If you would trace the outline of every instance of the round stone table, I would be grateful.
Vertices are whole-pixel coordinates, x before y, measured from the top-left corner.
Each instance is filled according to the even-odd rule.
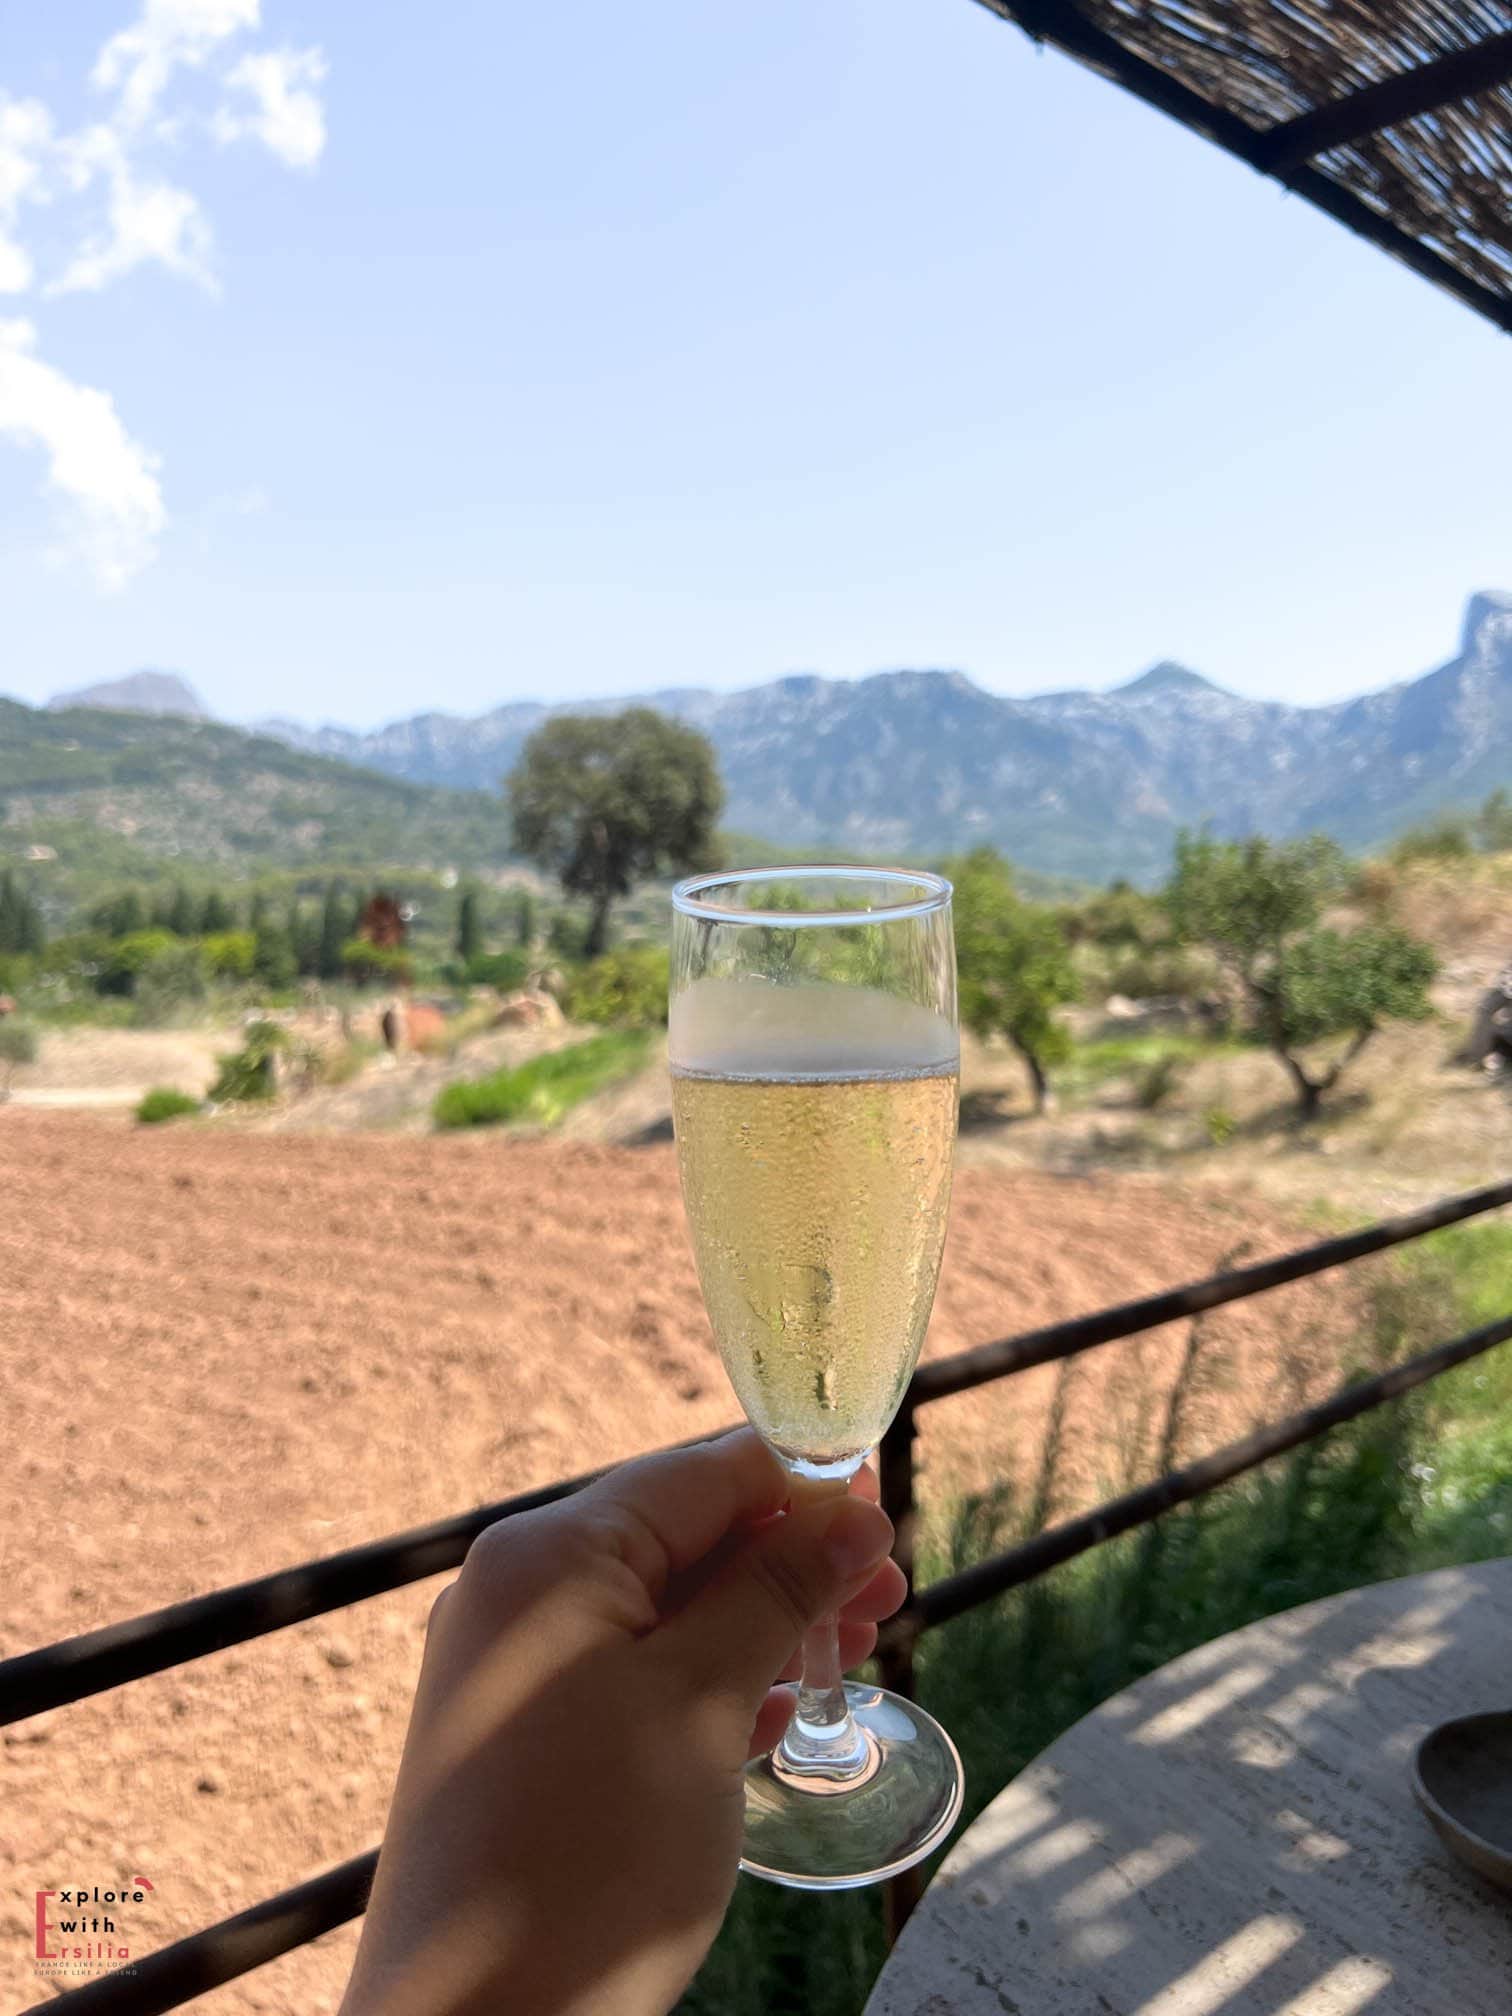
[[[882,1971],[864,2016],[1508,2016],[1512,2009],[1512,1898],[1483,1884],[1449,1855],[1416,1805],[1408,1776],[1414,1746],[1429,1726],[1448,1717],[1512,1707],[1512,1559],[1388,1582],[1299,1608],[1220,1639],[1147,1676],[1074,1726],[1016,1778],[957,1841]]]

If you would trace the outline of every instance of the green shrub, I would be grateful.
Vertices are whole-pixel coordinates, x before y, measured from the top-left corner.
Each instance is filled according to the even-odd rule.
[[[1231,1141],[1237,1129],[1237,1119],[1231,1111],[1220,1105],[1207,1107],[1202,1116],[1203,1126],[1213,1146],[1222,1147]]]
[[[175,1088],[157,1087],[148,1091],[137,1105],[135,1115],[138,1122],[144,1125],[158,1124],[198,1113],[201,1109],[201,1101]]]
[[[134,1004],[136,1021],[149,1022],[164,1019],[185,1003],[204,997],[206,970],[201,947],[161,928],[148,928],[109,943],[88,935],[58,941],[47,961],[69,976],[90,977],[97,995],[128,1000]]]
[[[0,1101],[9,1096],[12,1075],[16,1066],[34,1062],[37,1052],[37,1040],[35,1032],[29,1024],[17,1020],[11,1015],[0,1017]]]
[[[1171,942],[1172,932],[1170,920],[1158,896],[1134,889],[1127,881],[1120,880],[1080,902],[1063,907],[1063,923],[1069,940],[1074,944],[1089,943],[1112,949],[1147,948]]]
[[[643,1063],[649,1040],[643,1031],[611,1031],[478,1079],[457,1081],[440,1091],[433,1106],[434,1125],[444,1129],[521,1121],[550,1127],[578,1102],[631,1074]]]
[[[12,995],[18,994],[30,984],[37,970],[37,961],[29,954],[0,952],[0,993]]]
[[[571,1020],[620,1027],[646,1028],[666,1025],[670,968],[669,951],[655,946],[628,946],[607,953],[569,974],[563,998],[564,1011]]]
[[[565,909],[559,909],[551,915],[547,931],[547,944],[552,953],[560,959],[574,961],[583,959],[588,933],[588,924],[586,920]]]
[[[139,959],[128,990],[133,1006],[133,1021],[149,1026],[171,1020],[185,1005],[203,999],[207,980],[200,945],[168,937],[166,943]],[[166,934],[151,932],[141,934],[141,939],[156,939]],[[131,940],[123,940],[117,950],[133,945]]]
[[[1446,812],[1429,822],[1410,828],[1399,837],[1390,849],[1390,858],[1399,865],[1419,860],[1452,860],[1467,857],[1474,851],[1474,839],[1469,818]]]
[[[385,984],[390,987],[401,987],[409,984],[413,978],[413,962],[403,947],[379,947],[360,937],[355,937],[346,941],[341,950],[342,966],[355,985]]]
[[[135,997],[142,974],[155,962],[169,962],[183,950],[182,941],[171,931],[159,927],[132,932],[109,945],[99,964],[95,985],[99,994]]]
[[[99,985],[102,970],[112,951],[109,941],[94,931],[78,931],[53,939],[35,963],[34,971],[40,979],[60,981],[69,986],[87,987],[92,997],[98,998],[102,991]]]
[[[256,935],[248,930],[229,930],[209,935],[202,941],[201,951],[206,966],[213,977],[235,981],[246,981],[252,975],[257,948]]]
[[[275,1054],[287,1048],[287,1033],[277,1024],[263,1019],[248,1024],[243,1049],[218,1059],[219,1073],[207,1096],[214,1104],[269,1099],[277,1091]]]
[[[1173,996],[1189,998],[1208,992],[1217,983],[1217,963],[1202,948],[1167,944],[1116,952],[1109,959],[1106,969],[1107,991],[1138,1000]]]
[[[523,950],[506,949],[494,953],[480,952],[467,959],[460,969],[462,983],[474,986],[490,986],[502,992],[511,992],[523,986],[530,969],[529,961]]]

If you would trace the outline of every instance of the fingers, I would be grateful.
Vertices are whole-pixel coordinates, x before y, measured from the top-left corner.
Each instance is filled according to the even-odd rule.
[[[772,1682],[795,1651],[804,1632],[846,1597],[871,1585],[892,1541],[892,1524],[876,1506],[848,1495],[808,1503],[753,1534],[734,1550],[719,1572],[656,1634],[659,1653],[698,1691],[719,1693],[735,1701],[754,1720]]]
[[[851,1477],[845,1487],[850,1494],[875,1504],[880,1502],[880,1487],[876,1468],[869,1462],[865,1462]],[[800,1499],[811,1493],[819,1498],[831,1491],[838,1490],[838,1486],[814,1486],[806,1481],[788,1476],[787,1481],[788,1493]]]
[[[620,1531],[631,1562],[655,1601],[660,1599],[670,1578],[694,1567],[734,1530],[754,1525],[780,1511],[788,1497],[789,1483],[780,1466],[754,1432],[744,1428],[719,1439],[625,1464],[571,1500],[573,1509],[589,1516],[608,1516]]]
[[[774,1749],[782,1739],[792,1715],[796,1699],[796,1690],[783,1685],[769,1693],[757,1712],[747,1752],[748,1759],[764,1755]]]
[[[863,1498],[872,1503],[879,1503],[880,1489],[877,1472],[869,1461],[859,1469],[851,1480],[849,1488],[852,1494]]]
[[[627,1556],[657,1603],[672,1579],[696,1569],[730,1534],[757,1527],[779,1514],[789,1501],[795,1485],[754,1431],[746,1428],[698,1445],[626,1464],[580,1494],[573,1504],[584,1513],[608,1515],[616,1524]],[[870,1465],[864,1465],[849,1482],[850,1495],[875,1506],[879,1496],[878,1478]]]
[[[887,1559],[864,1586],[840,1607],[839,1618],[841,1663],[844,1670],[849,1670],[869,1657],[876,1635],[875,1626],[899,1608],[906,1594],[906,1581],[896,1564]],[[796,1652],[776,1678],[780,1681],[796,1679],[799,1671],[800,1657]]]
[[[839,1652],[842,1671],[850,1671],[864,1663],[874,1651],[877,1637],[877,1626],[872,1623],[842,1623],[839,1628]],[[776,1677],[777,1684],[795,1681],[800,1677],[801,1652],[793,1655]]]
[[[886,1558],[865,1584],[842,1604],[840,1614],[842,1622],[877,1623],[892,1615],[904,1602],[907,1592],[907,1580],[895,1561]]]

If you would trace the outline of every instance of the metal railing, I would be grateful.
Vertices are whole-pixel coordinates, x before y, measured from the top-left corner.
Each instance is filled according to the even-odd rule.
[[[927,1587],[915,1588],[915,1450],[919,1408],[1008,1376],[1243,1299],[1395,1247],[1512,1203],[1510,1180],[1249,1266],[932,1362],[917,1369],[880,1451],[881,1497],[897,1528],[896,1555],[909,1579],[909,1596],[879,1640],[878,1657],[888,1686],[912,1694],[916,1643],[923,1632],[1198,1497],[1512,1339],[1511,1312],[1141,1487]],[[0,1662],[0,1727],[456,1567],[486,1526],[568,1496],[603,1473],[596,1470],[430,1525],[220,1591]],[[35,2016],[159,2016],[343,1924],[364,1910],[377,1849],[134,1962],[130,1974],[111,1974],[35,2005]],[[905,1876],[892,1886],[889,1916],[894,1928],[908,1913],[916,1888]]]

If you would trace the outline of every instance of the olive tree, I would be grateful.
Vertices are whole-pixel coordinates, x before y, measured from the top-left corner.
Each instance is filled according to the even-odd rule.
[[[606,948],[611,903],[628,892],[638,878],[688,872],[715,864],[715,829],[724,798],[712,746],[703,734],[647,708],[630,708],[617,715],[562,716],[548,721],[529,739],[507,781],[515,847],[557,878],[566,894],[586,898],[591,908],[583,955],[594,958]]]
[[[1018,1052],[1029,1074],[1035,1113],[1043,1113],[1052,1102],[1048,1070],[1070,1054],[1070,1036],[1055,1011],[1076,998],[1079,987],[1061,918],[1051,909],[1025,901],[1015,889],[1008,864],[991,848],[982,848],[948,867],[955,888],[954,907],[961,1021],[977,1035],[1003,1034]]]
[[[1179,837],[1166,899],[1177,931],[1186,940],[1207,945],[1237,981],[1245,996],[1255,1035],[1268,1044],[1288,1074],[1302,1115],[1311,1117],[1385,1019],[1422,1020],[1431,1013],[1429,989],[1438,965],[1432,949],[1397,926],[1382,923],[1341,931],[1320,924],[1325,905],[1343,888],[1346,863],[1340,849],[1321,835],[1279,844],[1260,838],[1232,842],[1185,834]],[[1331,1039],[1341,1039],[1340,1046],[1323,1066],[1305,1060],[1302,1051]]]

